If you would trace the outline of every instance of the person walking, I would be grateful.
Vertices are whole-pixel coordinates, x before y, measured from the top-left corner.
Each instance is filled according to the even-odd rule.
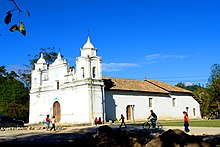
[[[183,110],[184,120],[184,131],[186,132],[190,132],[189,127],[189,120],[188,113],[184,111]]]
[[[119,127],[121,128],[123,124],[125,127],[126,128],[127,127],[124,120],[125,119],[123,115],[121,113],[121,116],[119,120],[120,121],[121,120],[122,121]]]
[[[53,128],[54,130],[55,131],[56,131],[55,126],[55,116],[53,116],[51,120],[52,126],[50,129],[50,132]]]
[[[45,121],[47,130],[51,129],[50,128],[50,118],[48,114],[46,117],[46,120]]]

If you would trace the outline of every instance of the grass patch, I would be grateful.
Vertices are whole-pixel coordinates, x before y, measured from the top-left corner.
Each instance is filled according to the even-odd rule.
[[[215,119],[211,120],[190,120],[190,126],[195,127],[220,127],[220,119]],[[175,120],[171,121],[159,120],[163,125],[164,126],[183,126],[183,120]]]
[[[193,127],[220,127],[220,119],[215,119],[211,120],[190,120],[190,126]],[[183,120],[157,120],[162,123],[163,126],[183,126]],[[134,123],[127,123],[125,124],[134,125],[142,125],[143,121],[138,121]]]

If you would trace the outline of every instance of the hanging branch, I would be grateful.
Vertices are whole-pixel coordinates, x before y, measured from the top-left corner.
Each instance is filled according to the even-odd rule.
[[[7,26],[10,22],[11,24],[12,15],[12,11],[18,10],[19,24],[15,24],[11,26],[9,30],[12,32],[17,31],[18,31],[24,35],[25,37],[26,33],[26,30],[24,24],[24,22],[21,22],[20,19],[20,13],[24,12],[19,8],[19,7],[15,1],[16,0],[8,0],[14,3],[12,4],[14,4],[15,8],[11,10],[6,13],[7,14],[4,21]],[[30,12],[26,11],[26,15],[30,17]]]
[[[8,1],[12,1],[16,7],[19,11],[19,12],[23,12],[18,6],[16,2],[14,0],[10,0]]]

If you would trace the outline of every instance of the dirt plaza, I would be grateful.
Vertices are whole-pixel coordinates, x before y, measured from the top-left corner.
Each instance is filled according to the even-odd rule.
[[[24,129],[25,128],[9,129],[1,130],[0,133],[0,144],[33,144],[37,143],[46,144],[56,143],[60,144],[65,143],[70,143],[74,142],[76,138],[79,138],[89,133],[89,134],[93,135],[97,134],[98,128],[103,125],[95,126],[58,126],[56,130],[57,131],[47,131],[43,125],[40,126],[34,126]],[[220,128],[216,128],[212,127],[211,128],[205,127],[190,127],[190,131],[189,135],[202,136],[218,137],[219,140],[220,138]],[[122,130],[135,131],[143,131],[142,127],[140,126],[129,126],[128,124],[127,128],[121,128]],[[162,130],[166,131],[170,129],[176,129],[183,130],[183,127],[168,126],[164,126]],[[108,125],[112,128],[115,129],[119,129],[119,125]]]

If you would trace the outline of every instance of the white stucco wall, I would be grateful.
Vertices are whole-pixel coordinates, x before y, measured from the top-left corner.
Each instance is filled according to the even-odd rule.
[[[93,121],[94,117],[101,117],[103,121],[103,110],[102,99],[103,99],[101,91],[102,86],[93,86],[92,88],[93,92],[91,93],[90,89],[91,87],[90,86],[86,84],[82,84],[81,86],[77,86],[65,87],[64,89],[54,90],[50,90],[43,92],[32,92],[30,95],[30,112],[29,123],[36,123],[43,122],[45,119],[47,114],[53,115],[53,106],[54,102],[58,101],[60,103],[61,115],[60,123],[88,123]],[[91,109],[92,105],[91,104],[91,95],[92,93],[93,103],[93,113],[92,115]]]
[[[44,121],[47,114],[53,115],[53,106],[54,102],[58,101],[60,104],[61,114],[61,118],[60,123],[71,122],[75,122],[77,123],[82,122],[87,122],[90,120],[88,119],[89,113],[89,108],[88,93],[84,92],[84,88],[81,87],[80,90],[77,88],[71,89],[73,88],[68,88],[64,90],[58,90],[60,91],[52,90],[54,91],[41,92],[40,97],[36,96],[38,95],[37,93],[33,94],[30,95],[30,108],[31,106],[30,113],[30,118],[29,123],[33,123],[42,122]]]
[[[129,105],[134,105],[134,119],[136,120],[140,120],[147,119],[147,118],[150,114],[150,110],[154,110],[158,117],[158,119],[181,119],[183,116],[182,111],[186,111],[186,107],[189,107],[188,111],[189,113],[189,117],[192,118],[201,118],[199,107],[199,103],[191,96],[187,95],[170,95],[172,96],[165,94],[155,94],[153,95],[149,93],[126,92],[109,91],[105,91],[106,97],[106,111],[107,121],[110,119],[114,120],[115,116],[118,120],[119,119],[121,114],[122,114],[127,117],[126,111],[126,107]],[[152,107],[149,107],[149,98],[152,98]],[[172,102],[173,101],[172,97],[175,97],[175,101],[176,105],[174,107]],[[193,109],[194,107],[195,109],[195,114],[194,116]]]

